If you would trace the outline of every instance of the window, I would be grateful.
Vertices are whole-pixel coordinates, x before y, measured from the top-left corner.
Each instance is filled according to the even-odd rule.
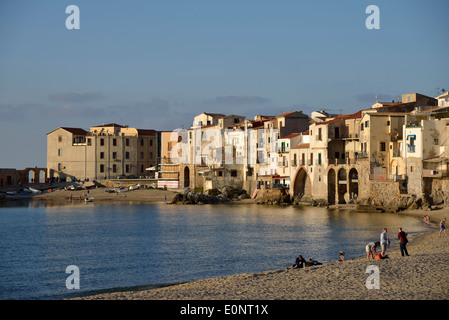
[[[102,163],[100,166],[100,172],[103,173],[104,171],[104,166]]]
[[[140,142],[140,146],[144,146],[144,139],[141,139]]]
[[[153,159],[153,152],[150,152],[149,154],[149,158],[152,159]]]
[[[128,145],[129,147],[129,140],[127,137],[125,141],[127,147]]]
[[[391,122],[389,121],[388,120],[386,125],[389,126],[390,126]]]
[[[434,138],[434,145],[438,145],[439,143],[439,139],[438,138]]]
[[[237,170],[231,170],[230,175],[231,173],[231,177],[237,177]]]
[[[142,151],[140,154],[140,159],[143,160],[144,158],[144,154]],[[142,141],[143,141],[143,140],[142,139]]]
[[[62,136],[58,136],[58,142],[62,142]]]
[[[153,146],[153,142],[152,138],[149,142],[149,145],[152,146]]]
[[[321,153],[319,153],[318,156],[318,163],[320,166],[322,162],[321,157]]]
[[[100,140],[100,146],[104,146],[104,140],[102,137]]]
[[[115,138],[113,138],[113,146],[117,146],[117,139]]]
[[[104,159],[104,152],[100,152],[100,159]]]
[[[112,154],[112,158],[115,159],[117,159],[117,152],[113,152]]]
[[[369,126],[369,121],[365,121],[365,128],[368,128]]]
[[[129,159],[129,154],[130,156],[129,152],[126,152],[125,155],[125,159]]]
[[[90,146],[91,146],[91,138],[88,138],[87,141],[87,145]]]
[[[335,152],[335,159],[339,159],[340,155],[339,152]]]
[[[223,175],[223,171],[217,171],[217,176],[222,177]]]
[[[144,173],[144,165],[141,165],[141,173]]]
[[[58,149],[58,156],[62,156],[62,149]]]
[[[125,168],[126,173],[129,173],[130,171],[130,165],[126,165]]]
[[[322,130],[320,127],[318,130],[318,140],[320,140],[321,142],[322,138]]]
[[[117,165],[115,164],[114,163],[112,169],[115,174],[117,171]]]
[[[384,142],[380,142],[380,151],[386,151],[386,143]]]
[[[361,127],[361,131],[364,131],[364,124],[362,122]]]
[[[62,169],[62,164],[60,163],[58,163],[58,171],[61,171]]]

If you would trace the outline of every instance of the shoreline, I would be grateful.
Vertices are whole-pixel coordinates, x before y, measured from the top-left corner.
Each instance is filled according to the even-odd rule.
[[[394,214],[410,216],[421,219],[426,214],[430,216],[432,230],[413,238],[407,246],[410,256],[402,257],[398,247],[388,250],[389,259],[367,261],[365,257],[354,258],[344,261],[327,262],[322,265],[293,270],[279,269],[260,272],[231,275],[170,284],[164,284],[160,287],[140,286],[145,289],[122,290],[118,288],[114,291],[80,296],[69,300],[447,300],[449,296],[449,284],[446,283],[445,278],[449,271],[449,236],[438,237],[439,230],[434,227],[443,218],[449,216],[449,208],[443,207],[433,211],[418,209],[386,214]],[[366,282],[369,275],[366,268],[373,265],[379,268],[380,282],[380,290],[367,289]],[[334,205],[329,208],[347,210],[355,209],[354,205]],[[397,231],[392,229],[389,234],[394,237]],[[249,204],[254,202],[244,201]]]
[[[449,236],[438,237],[438,231],[435,227],[443,217],[449,217],[449,207],[440,207],[433,210],[407,210],[394,213],[378,213],[410,216],[422,219],[423,215],[430,215],[432,230],[412,239],[408,245],[409,257],[401,257],[398,247],[388,250],[389,259],[367,261],[365,257],[354,258],[344,261],[325,262],[323,265],[291,270],[281,269],[252,273],[239,274],[177,283],[154,285],[147,285],[131,288],[115,288],[91,294],[87,293],[68,300],[447,300],[449,296],[449,286],[444,280],[449,271]],[[117,201],[132,203],[164,204],[166,194],[168,203],[176,193],[170,190],[142,189],[115,194],[105,193],[106,188],[89,189],[89,195],[95,198],[94,203],[105,204]],[[31,196],[15,197],[59,204],[66,204],[71,193],[74,203],[82,202],[75,198],[87,194],[87,190],[60,190]],[[366,288],[367,277],[366,268],[373,265],[379,267],[380,283],[380,290]],[[257,205],[253,198],[223,203],[227,205],[235,205],[244,204]],[[357,210],[357,205],[332,205],[328,209]],[[390,235],[394,237],[396,230],[391,230]]]
[[[408,245],[410,257],[401,257],[399,248],[392,248],[388,252],[390,259],[366,261],[366,257],[353,258],[342,262],[338,261],[322,263],[323,265],[291,270],[282,269],[251,273],[239,274],[185,282],[154,285],[147,285],[131,288],[122,288],[106,289],[100,293],[85,294],[71,299],[80,300],[411,300],[446,300],[449,296],[449,286],[444,280],[449,271],[449,236],[438,238],[438,231],[435,227],[443,217],[449,217],[449,207],[441,207],[431,211],[420,209],[380,214],[393,214],[416,217],[421,220],[424,214],[430,216],[432,230],[413,238]],[[89,189],[89,194],[95,198],[94,203],[105,204],[117,201],[132,203],[164,204],[164,197],[166,194],[168,203],[176,193],[170,190],[142,189],[114,194],[104,192],[107,188]],[[76,197],[85,195],[87,190],[67,191],[60,190],[52,192],[18,198],[67,205],[68,197],[72,194],[72,203],[80,202]],[[370,265],[378,266],[380,274],[380,290],[367,290],[365,283],[368,276],[365,269]],[[223,203],[227,205],[235,205],[244,204],[257,205],[253,198]],[[328,209],[357,210],[357,205],[332,205]],[[396,230],[390,230],[389,235],[394,237]]]

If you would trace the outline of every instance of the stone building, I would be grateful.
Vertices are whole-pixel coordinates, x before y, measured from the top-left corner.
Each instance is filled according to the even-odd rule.
[[[50,178],[57,176],[62,179],[80,180],[91,179],[106,179],[120,177],[149,177],[150,173],[147,169],[156,166],[158,154],[156,130],[138,129],[112,123],[104,125],[92,126],[89,131],[79,128],[60,127],[47,134],[47,167]]]

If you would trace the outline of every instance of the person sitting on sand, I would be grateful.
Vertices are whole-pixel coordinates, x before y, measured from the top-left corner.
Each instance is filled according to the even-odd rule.
[[[292,269],[301,268],[305,267],[305,263],[306,263],[305,259],[301,256],[303,255],[299,255],[296,259],[295,264],[294,264],[287,268],[288,269]]]
[[[338,261],[344,261],[345,259],[345,253],[341,251],[339,252],[339,256],[341,260]]]
[[[375,258],[376,248],[381,246],[379,241],[376,242],[371,242],[368,244],[366,246],[367,260],[371,259],[370,258],[370,257],[374,260]]]
[[[323,264],[316,261],[311,258],[309,258],[306,264],[307,267],[312,266],[318,265],[322,265]]]

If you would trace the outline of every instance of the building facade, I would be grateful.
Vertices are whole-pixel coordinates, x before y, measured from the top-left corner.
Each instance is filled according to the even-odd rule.
[[[154,173],[147,169],[157,166],[157,136],[155,130],[137,129],[111,123],[98,126],[91,127],[89,131],[79,128],[60,127],[47,134],[47,168],[50,177],[58,177],[64,180],[107,179],[122,177],[154,177]]]

